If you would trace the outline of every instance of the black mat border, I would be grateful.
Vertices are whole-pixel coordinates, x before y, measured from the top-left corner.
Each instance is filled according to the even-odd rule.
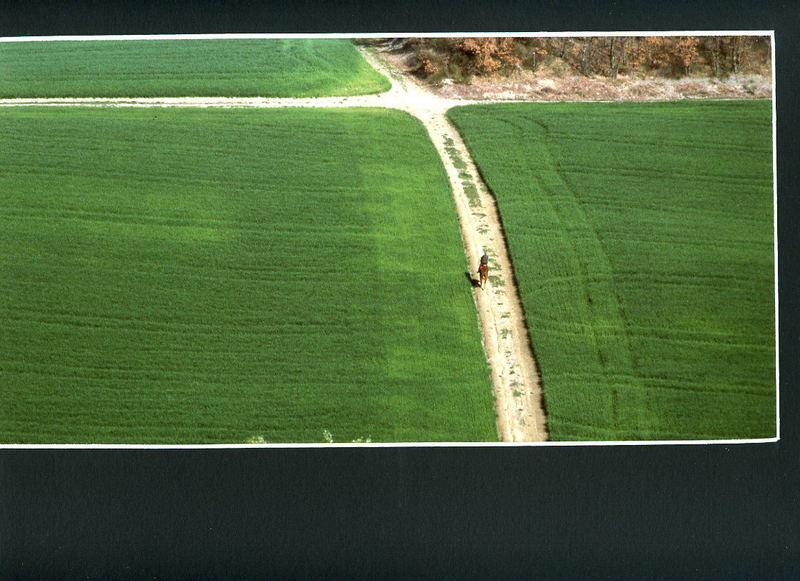
[[[798,509],[797,352],[798,325],[797,280],[797,100],[800,12],[793,2],[478,2],[256,2],[43,2],[0,3],[0,36],[74,34],[129,34],[227,32],[402,32],[685,30],[776,30],[778,95],[780,320],[782,441],[776,444],[552,448],[442,448],[198,450],[0,450],[0,579],[593,579],[800,579],[800,513]]]

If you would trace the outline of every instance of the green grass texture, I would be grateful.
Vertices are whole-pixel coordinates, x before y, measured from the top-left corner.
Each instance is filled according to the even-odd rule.
[[[369,438],[374,442],[429,441],[497,441],[493,399],[453,203],[444,171],[421,123],[404,113],[382,109],[278,110],[27,108],[6,108],[0,119],[0,256],[2,260],[0,441],[4,443],[137,443],[146,444],[323,442],[326,429],[337,443]]]
[[[383,92],[390,88],[390,82],[367,63],[348,39],[186,39],[146,40],[49,41],[0,43],[0,97],[177,97],[190,96],[265,97],[297,97],[342,96]]]
[[[726,439],[775,437],[776,423],[771,102],[762,101],[728,102],[507,104],[456,108],[449,114],[463,135],[498,202],[533,343],[540,367],[549,428],[553,440]]]

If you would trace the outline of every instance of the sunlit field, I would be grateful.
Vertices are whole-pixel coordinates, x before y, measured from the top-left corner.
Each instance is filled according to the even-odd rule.
[[[421,124],[406,114],[385,110],[268,110],[9,108],[0,117],[0,255],[2,259],[0,440],[4,443],[180,443],[308,442],[370,440],[374,442],[497,440],[489,375],[470,291],[464,280],[465,260],[445,173]]]
[[[0,43],[0,98],[21,97],[173,97],[196,96],[260,97],[308,97],[377,93],[390,89],[389,81],[374,70],[363,58],[349,40],[341,39],[144,39],[140,40],[115,40],[16,42]]]
[[[498,202],[520,288],[532,341],[541,368],[548,423],[553,440],[698,439],[774,437],[776,426],[771,102],[765,101],[740,102],[517,104],[459,107],[450,112]]]

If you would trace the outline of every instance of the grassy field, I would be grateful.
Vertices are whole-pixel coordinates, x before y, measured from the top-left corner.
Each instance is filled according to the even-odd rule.
[[[343,39],[203,39],[199,40],[122,40],[23,42],[0,43],[0,97],[148,97],[219,96],[306,97],[377,93],[390,89],[389,81],[379,74],[364,60],[350,41]]]
[[[0,341],[2,386],[0,441],[7,443],[140,443],[321,442],[326,429],[337,443],[371,436],[373,441],[496,440],[491,388],[469,287],[464,280],[465,261],[445,174],[421,124],[406,114],[385,110],[235,110],[10,108],[0,118],[0,248],[1,266]]]
[[[774,333],[773,206],[770,102],[686,102],[651,104],[508,104],[457,108],[450,112],[498,200],[540,368],[551,437],[558,440],[747,438],[774,436],[776,399]]]

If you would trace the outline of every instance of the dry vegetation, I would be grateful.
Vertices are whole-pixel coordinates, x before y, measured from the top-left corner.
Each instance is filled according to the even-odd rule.
[[[443,97],[475,99],[593,100],[665,100],[688,98],[771,98],[770,39],[766,37],[719,36],[701,37],[682,37],[480,38],[415,38],[382,40],[375,42],[392,63],[411,73]]]
[[[770,61],[769,37],[715,36],[707,37],[683,36],[678,37],[635,37],[527,38],[410,38],[398,42],[401,48],[412,53],[411,69],[420,77],[432,81],[448,78],[459,81],[497,73],[509,74],[526,70],[535,71],[544,65],[553,65],[556,58],[560,61],[562,72],[592,76],[597,75],[613,78],[619,75],[678,78],[693,75],[724,77],[732,74],[751,73],[768,74]]]

